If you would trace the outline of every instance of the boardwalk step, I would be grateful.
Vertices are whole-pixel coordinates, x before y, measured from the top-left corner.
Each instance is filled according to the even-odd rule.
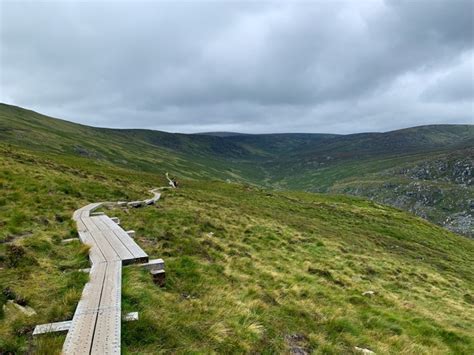
[[[69,238],[67,239],[61,240],[61,243],[65,244],[81,240],[78,238]]]
[[[138,312],[131,312],[124,315],[123,320],[127,322],[132,321],[137,321],[139,318]]]
[[[68,321],[57,322],[51,323],[43,324],[35,326],[33,333],[33,336],[49,333],[56,332],[68,331],[70,328],[72,323],[72,319]],[[123,315],[123,321],[128,322],[133,321],[137,321],[139,318],[138,312],[131,312]]]
[[[161,259],[153,259],[148,261],[150,262],[139,265],[141,266],[148,270],[152,271],[153,270],[164,270],[165,266],[163,259],[159,258]]]
[[[94,212],[90,213],[90,216],[100,216],[106,214],[103,212]]]
[[[58,332],[67,331],[70,329],[72,323],[72,319],[68,321],[64,321],[60,322],[50,323],[38,325],[34,328],[33,335],[37,335],[54,332]]]

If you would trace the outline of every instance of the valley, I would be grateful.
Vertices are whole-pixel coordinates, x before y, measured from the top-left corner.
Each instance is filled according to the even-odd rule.
[[[252,135],[221,132],[194,135],[170,133],[146,130],[120,130],[88,127],[47,117],[21,108],[7,105],[0,105],[0,137],[3,143],[36,151],[54,154],[61,159],[84,158],[94,164],[146,171],[151,173],[173,171],[182,178],[214,178],[280,190],[301,190],[310,192],[343,193],[366,197],[408,211],[457,233],[470,237],[474,237],[474,125],[445,125],[416,127],[392,132],[345,135],[315,134],[278,134]]]

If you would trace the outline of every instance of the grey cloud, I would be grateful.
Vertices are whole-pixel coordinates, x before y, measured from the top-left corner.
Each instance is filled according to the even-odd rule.
[[[439,77],[434,80],[432,84],[427,86],[420,97],[429,101],[447,102],[468,101],[474,104],[474,69],[473,65],[474,61],[474,50],[463,57],[458,65],[451,67],[445,73],[441,73]]]
[[[184,132],[218,130],[253,132],[351,132],[367,130],[383,130],[429,123],[472,123],[473,43],[473,2],[459,0],[447,1],[374,1],[367,2],[214,2],[14,2],[0,2],[0,100],[32,108],[44,113],[93,125],[120,127],[140,127]]]

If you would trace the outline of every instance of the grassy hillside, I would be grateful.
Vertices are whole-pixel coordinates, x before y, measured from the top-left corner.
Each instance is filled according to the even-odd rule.
[[[241,147],[226,141],[221,138],[195,135],[172,134],[164,132],[141,130],[119,130],[89,127],[48,117],[34,112],[10,105],[0,104],[0,142],[10,144],[14,147],[21,147],[44,153],[52,153],[67,159],[77,157],[85,158],[96,164],[150,172],[162,171],[167,169],[179,171],[182,176],[191,178],[199,176],[216,176],[222,178],[235,178],[244,179],[238,168],[224,164],[224,162],[249,154]]]
[[[222,132],[192,135],[178,134],[146,130],[121,130],[89,127],[51,118],[22,108],[0,104],[0,140],[13,146],[55,155],[66,162],[79,156],[97,165],[154,173],[164,171],[174,171],[181,178],[197,179],[210,177],[283,190],[291,189],[318,192],[335,192],[359,195],[409,211],[458,233],[474,237],[474,150],[474,125],[438,125],[417,127],[385,133],[370,133],[347,135],[313,134],[282,134],[248,135]],[[413,169],[417,171],[426,168],[429,173],[404,173]]]
[[[125,268],[123,284],[123,312],[140,311],[140,321],[123,324],[122,346],[125,353],[254,352],[283,352],[352,353],[355,345],[381,353],[436,354],[474,352],[474,274],[471,261],[474,257],[474,242],[395,209],[357,198],[264,190],[247,185],[209,181],[185,181],[179,190],[166,193],[157,207],[108,211],[109,215],[119,216],[124,227],[137,230],[137,241],[151,257],[164,257],[167,269],[166,288],[157,288],[146,272],[132,266]],[[70,219],[73,210],[91,201],[134,199],[144,195],[150,187],[163,185],[162,174],[150,174],[96,164],[85,158],[59,159],[53,154],[31,152],[1,148],[0,181],[2,192],[0,203],[1,242],[0,247],[0,353],[54,353],[60,350],[64,335],[46,335],[33,340],[30,335],[34,324],[70,319],[88,276],[76,270],[87,267],[87,249],[77,242],[62,244],[61,240],[75,236],[75,229]],[[8,301],[34,308],[37,314],[27,318]],[[373,290],[373,296],[362,294]]]

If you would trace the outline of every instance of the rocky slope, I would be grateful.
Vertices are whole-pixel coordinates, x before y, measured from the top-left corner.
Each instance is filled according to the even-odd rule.
[[[427,160],[423,160],[403,166],[391,168],[368,176],[362,179],[353,179],[336,184],[330,191],[370,197],[370,199],[409,211],[421,217],[432,221],[450,230],[474,238],[474,148],[468,148],[445,154],[441,154]]]

